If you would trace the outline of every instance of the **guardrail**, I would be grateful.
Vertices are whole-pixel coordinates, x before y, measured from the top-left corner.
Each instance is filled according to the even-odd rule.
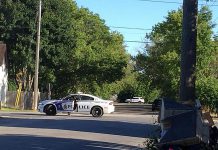
[[[114,104],[115,106],[115,112],[118,113],[131,113],[146,114],[157,114],[157,112],[153,112],[152,109],[152,105],[150,104],[146,104],[130,103],[118,103]]]

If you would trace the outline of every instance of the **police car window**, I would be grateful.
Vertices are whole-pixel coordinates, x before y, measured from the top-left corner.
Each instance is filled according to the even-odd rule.
[[[74,96],[68,96],[66,97],[62,100],[67,100],[71,101],[74,100]]]
[[[94,98],[89,96],[81,96],[81,100],[83,101],[90,100],[94,100]]]

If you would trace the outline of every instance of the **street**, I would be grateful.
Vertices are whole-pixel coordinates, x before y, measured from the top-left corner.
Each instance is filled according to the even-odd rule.
[[[56,116],[46,116],[42,114],[35,112],[0,112],[0,141],[1,149],[4,150],[60,150],[104,150],[116,149],[117,150],[135,150],[140,149],[143,145],[145,138],[155,136],[155,130],[157,129],[157,125],[153,125],[156,119],[156,116],[149,115],[129,114],[106,114],[100,118],[94,118],[88,114],[72,114],[70,117],[65,114],[61,114]]]

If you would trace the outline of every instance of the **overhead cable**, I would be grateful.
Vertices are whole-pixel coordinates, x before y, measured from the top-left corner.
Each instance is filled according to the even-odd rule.
[[[173,1],[169,2],[171,1],[157,0],[137,0],[139,1],[150,2],[159,3],[163,3],[170,4],[168,3],[173,4],[178,4],[182,5],[184,3],[178,2],[171,2]],[[201,3],[197,5],[201,5],[214,6],[218,6],[218,5],[214,4],[214,3],[210,5],[208,4],[204,4]]]
[[[129,27],[115,26],[108,26],[111,28],[117,28],[126,29],[139,30],[152,30],[152,29],[138,28],[133,27]]]

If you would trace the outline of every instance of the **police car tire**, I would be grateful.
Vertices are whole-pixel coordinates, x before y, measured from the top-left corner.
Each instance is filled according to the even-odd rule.
[[[93,117],[101,117],[103,114],[103,109],[100,107],[96,106],[92,108],[91,113]]]
[[[56,110],[55,106],[51,105],[47,105],[49,106],[46,106],[45,111],[46,115],[50,115],[51,116],[52,115],[56,115]]]

